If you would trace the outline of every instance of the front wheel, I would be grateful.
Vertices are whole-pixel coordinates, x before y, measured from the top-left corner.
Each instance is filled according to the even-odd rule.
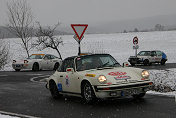
[[[147,60],[143,60],[145,61],[143,62],[145,66],[149,65],[149,60],[145,59]]]
[[[32,69],[34,71],[39,71],[39,64],[38,63],[34,63]]]
[[[49,86],[50,92],[52,96],[54,99],[58,99],[61,95],[60,95],[56,85],[55,82],[51,81],[49,84]]]
[[[15,69],[16,72],[18,72],[22,69]]]
[[[86,82],[87,83],[83,84],[82,89],[82,95],[86,103],[90,104],[94,102],[96,98],[95,94],[94,93],[93,89],[90,83]]]

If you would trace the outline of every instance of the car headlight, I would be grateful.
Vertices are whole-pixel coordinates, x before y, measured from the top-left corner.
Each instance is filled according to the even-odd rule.
[[[100,75],[98,78],[98,80],[101,84],[105,84],[107,81],[106,77],[104,75]]]
[[[146,79],[148,79],[150,74],[149,73],[147,70],[143,70],[141,74],[142,77]]]

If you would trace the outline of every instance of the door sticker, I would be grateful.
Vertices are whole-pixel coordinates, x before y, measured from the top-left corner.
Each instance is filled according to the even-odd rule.
[[[62,91],[62,84],[60,83],[58,83],[58,91]]]
[[[66,75],[65,82],[66,85],[69,86],[69,79],[68,75]]]

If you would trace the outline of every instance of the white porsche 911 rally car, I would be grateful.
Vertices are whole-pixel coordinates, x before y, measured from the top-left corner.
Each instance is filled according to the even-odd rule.
[[[91,103],[92,102],[97,98],[110,98],[115,97],[132,96],[137,98],[139,97],[143,97],[145,94],[147,90],[149,90],[153,83],[149,80],[149,73],[148,71],[137,68],[122,66],[110,55],[108,54],[90,54],[92,55],[75,56],[66,58],[63,62],[61,66],[59,68],[53,75],[46,79],[47,83],[45,88],[49,89],[53,98],[57,98],[61,96],[61,94],[73,95],[78,96],[82,96],[87,103]]]
[[[62,60],[57,57],[53,55],[49,54],[32,54],[30,57],[24,60],[13,60],[12,66],[15,71],[20,71],[22,69],[30,69],[30,70],[32,69],[33,71],[44,70],[56,70],[60,65],[61,61]]]

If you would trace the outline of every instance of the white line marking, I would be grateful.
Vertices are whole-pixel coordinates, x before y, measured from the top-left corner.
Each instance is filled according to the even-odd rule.
[[[41,118],[39,117],[31,116],[27,115],[14,113],[10,112],[0,111],[1,114],[13,116],[24,118]]]
[[[4,77],[9,75],[0,75],[0,77]]]
[[[52,76],[50,75],[46,75],[42,76],[33,77],[29,80],[32,82],[42,83],[45,82],[45,78],[38,81],[35,81],[36,77],[37,78],[43,77],[41,78],[46,77]]]
[[[34,75],[39,76],[44,74],[25,74],[28,75],[33,76]]]

